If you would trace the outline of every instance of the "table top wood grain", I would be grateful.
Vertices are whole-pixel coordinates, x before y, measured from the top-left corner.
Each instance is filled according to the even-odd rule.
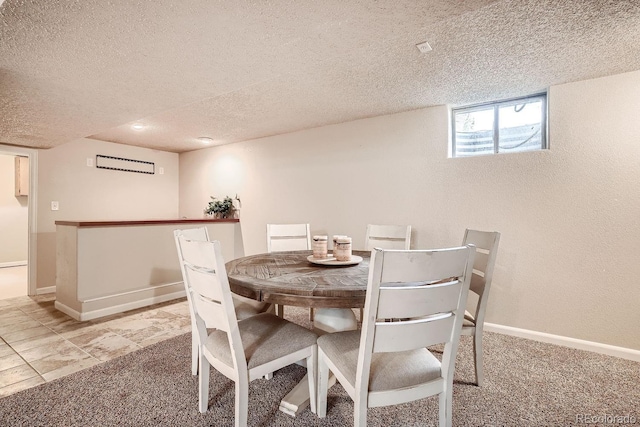
[[[364,306],[369,271],[370,251],[354,251],[353,254],[361,256],[364,260],[357,265],[345,266],[324,266],[311,263],[307,259],[312,251],[294,251],[260,254],[239,258],[225,264],[231,289],[235,293],[255,300],[277,304],[309,307],[342,308],[359,308]]]

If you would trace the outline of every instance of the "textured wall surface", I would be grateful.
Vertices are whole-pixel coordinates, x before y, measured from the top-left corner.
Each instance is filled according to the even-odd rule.
[[[15,176],[14,155],[0,154],[0,264],[15,262],[26,261],[28,257],[27,251],[28,241],[28,196],[24,196],[16,197],[14,181]]]
[[[266,251],[265,224],[271,222],[310,222],[313,233],[346,234],[354,237],[354,247],[363,245],[366,223],[412,224],[413,230],[412,248],[431,248],[460,244],[466,227],[500,231],[502,235],[487,317],[488,322],[640,350],[640,336],[637,332],[640,264],[636,258],[640,250],[640,144],[636,122],[640,114],[640,72],[636,72],[552,87],[549,94],[550,151],[451,159],[447,157],[449,124],[447,107],[437,107],[372,118],[290,134],[180,154],[180,214],[199,218],[209,196],[239,195],[242,201],[241,220],[246,254]]]
[[[85,139],[81,139],[58,147],[39,151],[38,184],[37,238],[38,288],[54,286],[56,262],[55,220],[81,221],[111,220],[176,219],[178,212],[178,154]],[[97,154],[154,162],[156,167],[155,175],[101,169],[87,166],[87,158],[91,158],[94,163]],[[59,201],[59,210],[53,212],[50,208],[51,201]],[[159,167],[164,167],[164,174],[157,173]]]

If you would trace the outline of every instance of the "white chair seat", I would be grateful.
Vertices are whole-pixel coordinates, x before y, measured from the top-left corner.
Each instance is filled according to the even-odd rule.
[[[385,353],[374,353],[372,357],[370,374],[369,391],[379,391],[397,389],[419,385],[437,379],[441,377],[441,362],[425,348],[410,351]],[[318,345],[329,359],[333,361],[340,372],[344,375],[346,380],[355,388],[358,355],[361,337],[360,331],[349,331],[324,335],[318,338]]]
[[[465,311],[464,317],[465,321],[464,321],[463,325],[469,325],[474,326],[475,324],[475,319],[473,315],[468,311]]]
[[[462,334],[465,335],[466,335],[464,329],[465,327],[469,328],[473,328],[475,325],[475,323],[471,320],[465,317],[463,321],[463,326],[462,324],[463,329]],[[472,333],[472,331],[467,334],[471,335]]]
[[[263,303],[246,298],[236,295],[232,295],[237,319],[242,320],[260,313],[269,312],[275,312],[275,309],[273,305],[267,303]]]
[[[237,322],[249,370],[250,368],[262,365],[315,344],[317,335],[305,328],[287,321],[270,313],[262,313]],[[233,366],[227,333],[216,329],[207,338],[205,346],[212,355],[229,366]]]

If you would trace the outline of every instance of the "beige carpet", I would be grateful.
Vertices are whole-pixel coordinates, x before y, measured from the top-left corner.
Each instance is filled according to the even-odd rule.
[[[454,389],[454,426],[525,426],[614,425],[612,416],[631,416],[640,424],[639,404],[640,400],[640,363],[497,334],[485,333],[486,385],[481,388],[473,385],[472,345],[468,336],[463,338],[457,362]],[[104,426],[119,425],[142,426],[233,426],[234,384],[213,370],[211,378],[209,412],[201,415],[197,410],[197,378],[190,375],[190,335],[186,334],[46,384],[0,399],[0,426]],[[251,383],[249,399],[249,426],[344,426],[353,424],[353,404],[339,384],[329,391],[327,419],[319,419],[307,409],[294,419],[276,410],[280,400],[304,374],[304,367],[292,366],[276,372],[272,380],[258,380]],[[369,426],[437,426],[437,397],[408,404],[369,410],[368,420]],[[290,310],[287,317],[306,324],[307,310]]]

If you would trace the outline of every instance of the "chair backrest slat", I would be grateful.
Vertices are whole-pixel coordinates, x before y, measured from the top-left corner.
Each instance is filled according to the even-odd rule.
[[[480,250],[476,250],[476,256],[474,260],[474,269],[476,272],[476,274],[481,273],[480,276],[484,277],[485,272],[489,259],[490,254]]]
[[[457,279],[451,282],[440,284],[400,287],[381,287],[380,292],[377,315],[377,319],[412,318],[428,316],[447,311],[451,311],[456,309],[458,304],[462,282]]]
[[[222,301],[222,289],[219,278],[214,270],[200,270],[189,264],[185,265],[188,278],[188,285],[192,293],[195,293],[211,300],[219,302]]]
[[[450,278],[462,276],[465,272],[467,253],[459,250],[461,248],[452,248],[450,249],[442,249],[430,251],[421,250],[407,251],[385,251],[384,256],[385,267],[381,276],[381,285],[395,283],[393,282],[433,283]]]
[[[192,228],[186,229],[176,230],[177,233],[183,237],[188,240],[203,241],[210,241],[207,227],[198,227],[196,228]]]
[[[450,341],[452,332],[454,328],[455,317],[451,313],[447,313],[440,316],[434,316],[430,318],[419,319],[407,321],[381,322],[377,322],[374,338],[373,353],[406,351],[420,348],[424,348],[432,345]]]
[[[216,268],[215,257],[213,246],[209,245],[201,245],[198,243],[204,243],[208,241],[197,239],[189,239],[183,236],[180,236],[181,248],[182,255],[185,265],[190,265],[213,270]]]
[[[311,249],[310,229],[309,224],[267,224],[267,248],[268,252],[276,252],[300,250],[307,250]]]
[[[496,234],[499,238],[499,233],[495,232],[487,232],[469,229],[467,229],[465,235],[464,241],[475,245],[477,249],[482,249],[486,251],[490,251],[493,247],[496,239]]]
[[[222,330],[228,333],[229,329],[229,322],[227,321],[226,314],[220,302],[210,300],[197,293],[192,293],[191,297],[192,297],[195,308],[198,315],[204,322],[206,327]]]
[[[309,248],[307,244],[306,238],[301,238],[298,237],[294,238],[277,238],[271,239],[271,247],[269,252],[279,252],[301,250],[308,250]]]
[[[397,225],[380,225],[368,224],[365,239],[365,250],[371,250],[377,247],[383,249],[399,249],[406,250],[410,249],[411,230],[411,226]]]

